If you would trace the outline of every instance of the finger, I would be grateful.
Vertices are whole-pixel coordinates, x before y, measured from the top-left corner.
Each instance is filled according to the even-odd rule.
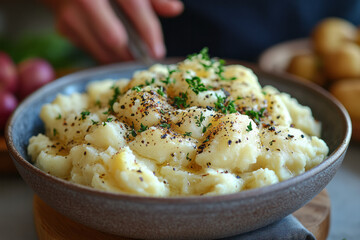
[[[151,0],[152,5],[154,9],[157,14],[163,17],[174,17],[182,13],[184,8],[184,6],[182,2],[178,0]]]
[[[165,47],[160,23],[153,9],[149,0],[117,0],[122,7],[129,18],[139,33],[142,39],[144,40],[148,47],[152,56],[157,59],[165,57]]]
[[[70,5],[66,5],[58,14],[58,21],[57,25],[59,30],[78,46],[90,52],[99,62],[104,63],[114,62],[115,60],[108,52],[104,50],[88,28],[79,10],[76,6]]]
[[[83,11],[83,12],[87,19],[89,26],[95,35],[99,40],[107,49],[115,54],[119,59],[124,61],[133,59],[128,49],[128,37],[126,31],[124,27],[120,21],[116,16],[108,1],[102,0],[79,0],[75,2],[77,2]]]

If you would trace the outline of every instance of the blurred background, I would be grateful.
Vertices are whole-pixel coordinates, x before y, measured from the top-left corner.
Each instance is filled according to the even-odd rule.
[[[56,70],[60,70],[70,68],[80,68],[93,66],[95,63],[89,55],[75,47],[65,38],[58,34],[54,28],[55,25],[53,13],[40,1],[30,0],[1,0],[0,4],[0,51],[4,51],[10,55],[16,64],[28,58],[35,57],[43,58],[49,61]]]

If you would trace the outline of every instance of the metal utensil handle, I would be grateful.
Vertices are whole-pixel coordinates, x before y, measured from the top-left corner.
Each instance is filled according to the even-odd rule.
[[[133,25],[128,19],[128,18],[121,8],[116,2],[115,0],[110,0],[110,4],[111,4],[114,11],[118,18],[120,19],[126,30],[128,35],[128,43],[129,49],[131,53],[136,60],[138,60],[147,65],[152,65],[155,63],[151,56],[150,56],[148,47],[147,46],[136,30]]]

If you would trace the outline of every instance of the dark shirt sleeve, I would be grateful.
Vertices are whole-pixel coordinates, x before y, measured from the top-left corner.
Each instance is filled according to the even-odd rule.
[[[184,56],[190,53],[197,52],[205,46],[209,47],[211,55],[226,58],[232,58],[250,61],[256,61],[259,54],[267,48],[277,43],[293,39],[307,37],[311,34],[312,28],[322,19],[328,17],[340,17],[348,20],[357,25],[360,23],[360,1],[354,0],[237,0],[184,0],[185,10],[183,14],[175,18],[165,18],[161,19],[163,27],[165,41],[168,51],[168,56]]]

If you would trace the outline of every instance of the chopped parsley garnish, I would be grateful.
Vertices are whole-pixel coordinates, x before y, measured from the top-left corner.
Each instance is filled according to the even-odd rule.
[[[161,82],[167,85],[172,83],[176,83],[176,80],[175,79],[171,79],[171,74],[177,71],[179,71],[178,69],[170,70],[168,68],[169,73],[167,77],[166,76],[165,80],[160,80]]]
[[[143,85],[139,85],[134,87],[133,86],[132,90],[137,90],[135,91],[140,92],[142,87],[143,87]]]
[[[216,62],[215,60],[210,58],[207,47],[204,47],[199,53],[195,53],[190,55],[189,54],[187,58],[190,60],[191,60],[195,57],[200,55],[200,59],[204,61],[200,62],[199,62],[204,68],[207,72],[210,68],[212,68],[215,62]]]
[[[88,111],[84,111],[82,112],[81,113],[81,120],[85,120],[86,118],[86,116],[90,115],[90,112]]]
[[[191,79],[186,79],[186,81],[189,85],[189,88],[191,88],[193,92],[197,94],[198,96],[199,92],[207,91],[208,90],[203,83],[202,83],[200,78],[196,76]]]
[[[226,112],[227,110],[230,114],[232,113],[236,113],[236,111],[237,113],[236,108],[234,104],[234,101],[232,100],[230,101],[229,101],[226,107]]]
[[[157,91],[158,94],[162,96],[164,96],[164,93],[163,88],[161,85],[160,87]]]
[[[252,125],[250,121],[248,126],[247,124],[247,128],[246,131],[249,132],[253,130],[252,127]]]
[[[207,130],[212,124],[213,123],[209,123],[207,126],[203,126],[202,133],[205,133]]]
[[[199,127],[203,124],[202,123],[205,119],[205,117],[204,117],[202,112],[201,111],[200,117],[196,116],[194,117],[196,120],[196,122],[195,122],[198,127]]]
[[[202,132],[203,133],[207,132],[205,131],[213,124],[209,123],[206,127],[203,123],[204,119],[205,121],[205,116],[204,118],[202,111],[199,117],[197,116],[194,117],[196,120],[195,124],[199,127],[203,126],[201,127],[203,127]]]
[[[215,62],[215,60],[211,59],[210,58],[210,63],[209,64],[201,63],[200,61],[200,63],[204,68],[207,72],[212,66],[213,68],[213,66]]]
[[[104,115],[108,115],[109,113],[109,111],[107,111],[103,112]]]
[[[204,47],[204,48],[200,50],[200,55],[201,55],[203,60],[210,60],[210,58],[208,52],[208,47]]]
[[[161,82],[166,84],[167,85],[172,83],[176,83],[176,80],[175,79],[171,79],[170,77],[170,73],[165,79],[166,80],[160,80]]]
[[[143,132],[148,129],[148,126],[144,125],[141,123],[140,130],[139,128],[138,132]]]
[[[166,77],[166,79],[165,80],[161,80],[161,82],[165,83],[167,85],[171,83],[171,81],[170,77]]]
[[[184,136],[191,136],[192,132],[185,132]]]
[[[133,137],[136,137],[137,135],[137,133],[134,128],[134,124],[132,121],[132,124],[130,132]]]
[[[133,128],[130,132],[133,137],[136,137],[137,135],[136,131],[135,131]]]
[[[264,91],[262,91],[262,94],[264,95],[268,94]]]
[[[216,68],[215,72],[219,77],[221,80],[224,80],[224,76],[223,78],[222,74],[224,72],[224,68],[223,68],[225,64],[225,60],[221,59],[219,59],[219,65],[217,69]]]
[[[178,108],[183,108],[181,107],[186,108],[190,106],[186,103],[188,99],[187,92],[183,93],[182,91],[180,94],[180,96],[174,98],[174,105]]]
[[[58,120],[62,118],[61,114],[59,113],[57,117],[55,118]]]
[[[160,113],[162,114],[166,114],[165,113],[163,109],[160,109]]]
[[[55,137],[58,133],[57,129],[54,128],[53,130],[53,134]]]
[[[233,100],[227,101],[226,102],[226,97],[222,97],[216,94],[217,100],[217,102],[215,102],[215,108],[218,112],[219,110],[225,114],[230,113],[236,113],[237,111]]]
[[[218,76],[221,79],[219,80],[227,81],[231,81],[236,80],[236,77],[226,78],[223,76],[224,70],[225,60],[221,59],[219,59],[219,65],[217,69],[216,68],[215,72]]]
[[[145,84],[148,86],[155,83],[155,78],[152,78],[151,82],[150,82],[147,80],[145,80]]]
[[[191,60],[195,57],[199,56],[200,54],[200,60],[206,61],[204,62],[199,61],[199,63],[203,66],[206,71],[213,67],[216,62],[216,60],[210,58],[209,54],[208,53],[208,49],[209,48],[205,47],[198,53],[196,53],[189,55],[188,55],[187,59]],[[218,65],[215,71],[215,72],[218,76],[220,80],[229,81],[236,80],[236,77],[226,78],[223,76],[224,70],[225,60],[221,59],[218,60]]]
[[[113,111],[113,106],[120,94],[120,90],[119,87],[115,87],[113,86],[112,88],[114,91],[112,98],[110,99],[108,103],[109,105],[108,113],[109,112],[113,112],[114,110]]]
[[[239,96],[238,95],[237,100],[240,100],[244,98],[240,96]]]
[[[111,118],[107,118],[106,122],[110,122],[114,119],[110,117]]]
[[[200,57],[204,60],[210,60],[210,57],[208,53],[208,49],[207,47],[203,47],[205,48],[201,49],[199,53],[196,53],[188,55],[187,59],[191,60],[192,58],[197,56],[200,55],[202,56]]]
[[[143,84],[138,85],[131,88],[131,90],[136,90],[134,91],[140,92],[141,90],[144,86],[148,86],[155,83],[155,78],[151,78],[153,79],[151,81],[145,80],[145,85]]]
[[[186,160],[191,161],[191,158],[189,156],[189,151],[186,156]]]
[[[170,128],[171,124],[163,123],[162,123],[158,126],[165,128]]]
[[[101,104],[100,100],[96,100],[95,105],[95,106],[99,106],[97,107],[101,108]]]
[[[168,70],[169,74],[168,72],[169,75],[169,77],[172,73],[180,71],[179,69],[175,69],[171,70],[168,68]]]
[[[91,119],[93,125],[98,125],[99,123],[99,121],[95,121]]]
[[[261,108],[260,111],[256,111],[250,110],[245,111],[245,114],[252,118],[255,122],[259,124],[260,122],[260,118],[264,117],[263,116],[263,114],[266,108]]]
[[[215,105],[215,109],[218,110],[224,111],[223,110],[225,107],[224,102],[225,104],[226,98],[227,97],[222,97],[216,94],[217,100],[214,105]]]

